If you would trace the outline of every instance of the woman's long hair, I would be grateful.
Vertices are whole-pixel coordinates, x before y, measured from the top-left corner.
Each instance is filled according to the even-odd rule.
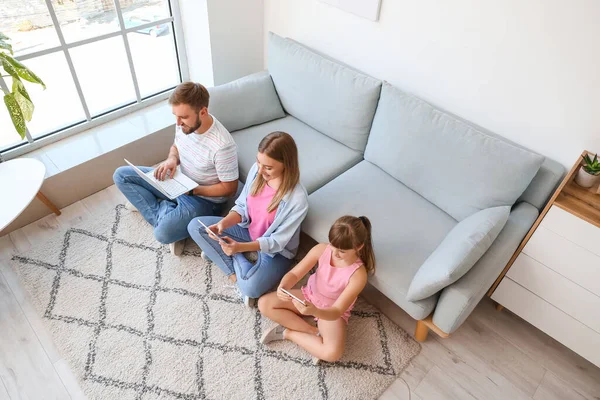
[[[338,249],[343,250],[357,249],[362,245],[363,247],[357,252],[368,273],[375,274],[375,264],[376,264],[374,251],[372,243],[372,229],[370,220],[364,216],[357,217],[351,216],[342,216],[331,227],[329,233],[329,241],[332,246]]]
[[[294,190],[300,179],[300,174],[298,160],[298,151],[294,139],[286,132],[276,131],[269,134],[262,139],[258,147],[258,151],[273,159],[282,163],[284,167],[283,172],[282,182],[267,209],[268,213],[276,210],[280,202],[286,194]],[[251,189],[251,195],[255,196],[262,192],[266,182],[260,173],[256,178]]]

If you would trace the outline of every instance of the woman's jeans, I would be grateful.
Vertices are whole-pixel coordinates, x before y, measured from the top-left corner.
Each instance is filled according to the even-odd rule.
[[[242,253],[237,253],[232,256],[225,255],[218,241],[212,239],[196,218],[188,224],[188,230],[191,237],[208,257],[228,276],[235,274],[237,278],[237,284],[242,293],[251,298],[258,298],[277,285],[292,266],[292,261],[278,254],[273,257],[259,251],[257,260],[254,264],[247,260]],[[246,243],[252,241],[247,229],[236,224],[224,230],[223,234],[238,242]],[[198,218],[208,226],[218,223],[223,217],[212,217],[208,216]]]
[[[174,200],[169,199],[136,174],[132,167],[127,166],[116,169],[113,179],[117,187],[141,214],[147,222],[154,226],[154,236],[160,243],[169,244],[189,237],[187,226],[192,219],[199,216],[218,215],[222,212],[223,204],[214,203],[202,197],[182,195]],[[140,171],[147,172],[153,169],[148,167],[139,167]]]

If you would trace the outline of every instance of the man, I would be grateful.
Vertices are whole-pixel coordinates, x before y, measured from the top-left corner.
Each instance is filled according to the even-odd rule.
[[[220,215],[228,197],[236,193],[238,182],[238,165],[236,144],[227,129],[214,117],[208,112],[209,94],[206,88],[199,83],[186,82],[179,85],[168,99],[176,119],[176,133],[174,143],[171,147],[168,158],[155,169],[154,176],[160,180],[169,179],[174,173],[178,165],[183,173],[199,184],[193,191],[174,200],[170,200],[138,176],[130,166],[120,167],[115,171],[113,178],[115,183],[128,200],[127,208],[140,212],[147,222],[154,226],[154,236],[159,242],[170,245],[171,254],[180,255],[183,250],[185,240],[188,236],[187,225],[194,217]],[[139,167],[144,173],[153,168]]]

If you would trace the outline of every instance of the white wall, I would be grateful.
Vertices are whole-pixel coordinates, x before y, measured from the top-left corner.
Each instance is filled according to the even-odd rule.
[[[249,74],[263,70],[263,25],[264,7],[263,0],[208,0],[208,9],[214,78],[214,84],[217,85],[231,81]]]
[[[181,18],[190,75],[190,80],[202,83],[206,86],[210,86],[222,84],[252,73],[263,70],[263,25],[264,7],[263,0],[180,0]]]
[[[207,0],[179,0],[179,4],[188,66],[189,70],[189,80],[201,83],[206,86],[214,86],[213,66],[208,17],[208,13]]]
[[[558,161],[570,167],[584,148],[600,153],[600,0],[503,0],[383,0],[379,22],[369,21],[314,0],[265,0],[265,41],[268,30],[292,38],[380,79],[384,79],[445,109]]]

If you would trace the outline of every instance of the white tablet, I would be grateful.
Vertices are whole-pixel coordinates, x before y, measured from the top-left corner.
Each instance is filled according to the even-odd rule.
[[[280,288],[282,292],[283,292],[299,302],[305,306],[306,306],[306,303],[302,300],[297,297],[290,292],[283,288]]]
[[[211,230],[210,230],[208,226],[207,226],[199,219],[197,219],[200,224],[204,227],[209,235],[214,238],[222,244],[227,244],[225,241],[218,236]]]

